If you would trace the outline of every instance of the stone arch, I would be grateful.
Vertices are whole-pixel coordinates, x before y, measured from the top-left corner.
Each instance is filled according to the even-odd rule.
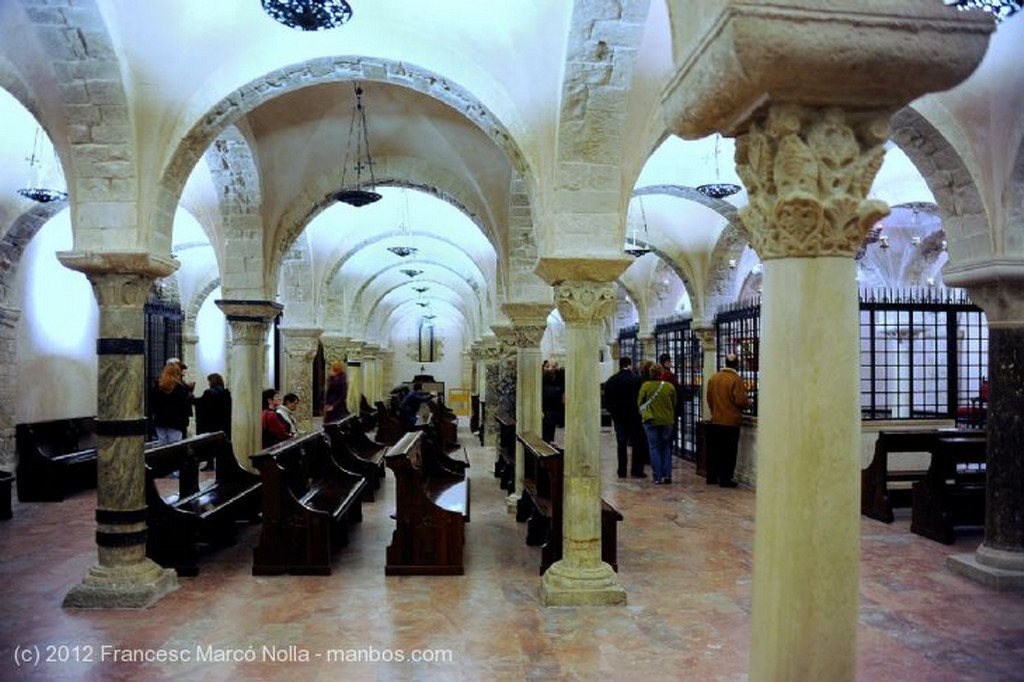
[[[361,305],[357,306],[355,301],[361,301],[366,290],[373,278],[371,278],[361,287],[353,303],[353,309],[364,310],[364,319],[360,321],[366,326],[380,308],[383,298],[394,289],[382,294],[372,301],[368,301],[364,309]],[[475,297],[476,309],[467,306],[465,318],[476,328],[482,326],[481,313],[481,304],[479,297]],[[450,284],[436,279],[421,279],[404,283],[400,286],[416,283],[431,283],[449,290],[453,293],[460,295]],[[435,263],[440,267],[448,269],[441,263]],[[463,284],[472,289],[462,279]]]
[[[135,208],[137,203],[137,173],[135,144],[132,137],[122,133],[133,129],[117,53],[106,29],[106,22],[96,0],[55,0],[48,3],[45,11],[23,12],[24,21],[34,32],[43,53],[24,56],[36,65],[47,64],[56,89],[65,97],[58,103],[62,117],[45,117],[22,80],[12,74],[4,77],[4,85],[33,113],[50,136],[69,180],[67,189],[73,200],[72,229],[77,231],[76,244],[83,229],[108,228],[124,229],[123,225],[106,221],[116,221],[121,212],[109,210],[109,204],[115,203]],[[86,209],[84,204],[104,202],[108,209],[94,211]],[[11,64],[11,69],[17,73],[18,67]]]
[[[443,102],[462,114],[488,136],[505,154],[513,168],[523,177],[532,178],[533,174],[511,133],[495,115],[465,88],[439,75],[414,65],[390,60],[351,56],[319,58],[284,67],[245,84],[213,106],[180,140],[160,178],[157,203],[157,219],[166,222],[166,216],[172,216],[189,173],[201,154],[226,127],[263,103],[287,93],[318,84],[356,80],[389,84],[410,89]],[[169,231],[169,224],[155,223],[155,229]]]
[[[1024,143],[1018,147],[1009,181],[1007,222],[1006,227],[1007,232],[1004,239],[1004,255],[1024,260]]]
[[[195,322],[200,309],[215,289],[221,286],[221,277],[213,277],[206,285],[194,292],[191,298],[184,307],[185,322],[188,329],[195,329]]]
[[[745,230],[740,219],[738,209],[727,201],[706,196],[694,188],[680,185],[654,185],[635,189],[633,196],[665,195],[696,202],[719,214],[727,223],[714,247],[708,265],[705,300],[699,300],[693,295],[695,291],[687,279],[680,276],[687,288],[693,308],[694,319],[700,319],[707,314],[713,316],[719,307],[728,300],[734,276],[728,265],[730,259],[738,259],[748,241]],[[670,258],[665,260],[673,266],[678,275],[678,269]]]
[[[913,107],[905,107],[892,116],[890,140],[899,146],[922,174],[937,203],[947,238],[950,258],[960,263],[988,255],[979,253],[976,244],[969,245],[972,235],[990,233],[988,215],[976,183],[959,152],[949,139]]]
[[[239,278],[249,278],[252,272],[264,273],[264,257],[262,220],[259,211],[262,200],[258,170],[248,141],[237,127],[232,125],[225,128],[204,153],[219,201],[222,229],[210,235],[218,265],[229,298],[243,298],[260,295],[252,286],[244,286],[234,281]],[[238,273],[229,267],[225,246],[236,243],[247,248],[247,253],[239,255],[239,261],[245,260]],[[260,282],[260,289],[270,284]],[[252,244],[255,238],[259,244]]]
[[[26,247],[39,231],[43,225],[61,211],[68,207],[68,201],[56,201],[44,204],[35,204],[15,220],[0,240],[0,305],[15,307],[16,302],[11,300],[11,291],[20,261]]]

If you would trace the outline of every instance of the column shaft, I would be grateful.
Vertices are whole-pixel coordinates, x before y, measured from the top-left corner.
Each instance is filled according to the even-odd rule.
[[[853,281],[855,264],[851,257],[781,259],[765,262],[762,318],[757,487],[753,593],[751,679],[846,679],[855,671],[860,547],[859,494],[859,367],[857,291],[849,283]]]

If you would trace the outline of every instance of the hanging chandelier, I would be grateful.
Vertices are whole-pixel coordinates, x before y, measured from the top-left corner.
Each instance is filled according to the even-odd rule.
[[[713,153],[714,157],[716,182],[712,183],[708,183],[696,186],[696,190],[705,196],[716,199],[722,199],[735,194],[741,190],[741,186],[731,183],[726,183],[720,182],[719,159],[719,144],[721,136],[716,134]]]
[[[410,268],[406,268],[406,269],[399,270],[408,277],[413,278],[422,273],[424,271]]]
[[[346,23],[353,16],[352,8],[346,0],[262,0],[262,7],[269,16],[283,25],[303,31],[317,31],[331,29]]]
[[[375,191],[375,178],[373,172],[373,162],[370,152],[365,111],[362,98],[364,89],[356,82],[354,88],[356,99],[350,124],[348,144],[343,165],[341,184],[346,188],[346,176],[351,159],[353,159],[352,168],[356,174],[355,188],[343,189],[335,195],[336,200],[358,208],[380,200],[382,196]],[[369,181],[364,185],[363,176],[365,170]]]
[[[31,200],[41,203],[48,203],[54,201],[63,201],[67,199],[67,193],[63,191],[41,187],[43,173],[41,152],[43,143],[43,133],[41,127],[37,127],[35,134],[31,155],[25,159],[29,162],[29,168],[33,175],[33,186],[16,190],[18,194]]]
[[[994,15],[997,22],[1008,18],[1017,12],[1024,8],[1024,3],[1019,0],[944,0],[944,4],[955,6],[960,10],[982,9]]]
[[[626,254],[638,258],[651,252],[651,248],[647,246],[648,240],[648,232],[645,212],[643,206],[642,197],[637,197],[640,206],[642,227],[642,235],[640,230],[634,222],[630,225],[623,249]]]
[[[403,208],[399,223],[398,229],[399,235],[403,236],[405,240],[410,240],[409,233],[408,220],[409,214],[407,190],[403,188],[402,192],[403,202]],[[406,243],[390,247],[387,250],[396,255],[403,258],[418,252],[418,249]]]

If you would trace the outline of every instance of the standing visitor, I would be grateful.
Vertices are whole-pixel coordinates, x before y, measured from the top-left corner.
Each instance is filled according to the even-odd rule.
[[[742,416],[742,409],[750,403],[747,388],[738,371],[738,357],[730,352],[725,359],[725,367],[712,375],[707,384],[707,401],[711,411],[711,421],[707,435],[707,484],[717,483],[722,487],[730,488],[738,486],[734,476]]]
[[[344,363],[335,361],[331,366],[324,399],[324,423],[339,421],[349,413],[347,406],[348,380]]]
[[[644,477],[644,468],[647,457],[647,440],[643,430],[637,399],[641,386],[641,380],[632,370],[632,360],[628,357],[622,357],[619,361],[620,371],[606,381],[604,391],[605,405],[612,419],[617,445],[617,477],[624,478],[627,474],[627,444],[632,443],[632,465],[629,470],[634,478]]]
[[[156,432],[158,443],[162,445],[180,441],[185,437],[191,412],[191,396],[188,387],[183,383],[180,363],[168,362],[163,368],[161,376],[150,392],[150,411]]]
[[[668,484],[672,482],[671,440],[672,430],[674,426],[677,394],[674,387],[670,382],[662,380],[663,368],[659,365],[652,365],[649,380],[642,385],[637,399],[641,417],[647,437],[654,484]]]

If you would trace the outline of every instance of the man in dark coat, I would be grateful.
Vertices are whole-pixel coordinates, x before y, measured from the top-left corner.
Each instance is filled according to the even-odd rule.
[[[643,430],[637,400],[642,380],[631,370],[632,360],[628,357],[622,357],[619,361],[620,371],[605,381],[605,406],[611,416],[616,437],[617,449],[617,473],[620,478],[625,477],[627,470],[627,444],[632,441],[633,451],[632,465],[630,469],[632,477],[644,477],[644,467],[648,459],[647,442]]]

